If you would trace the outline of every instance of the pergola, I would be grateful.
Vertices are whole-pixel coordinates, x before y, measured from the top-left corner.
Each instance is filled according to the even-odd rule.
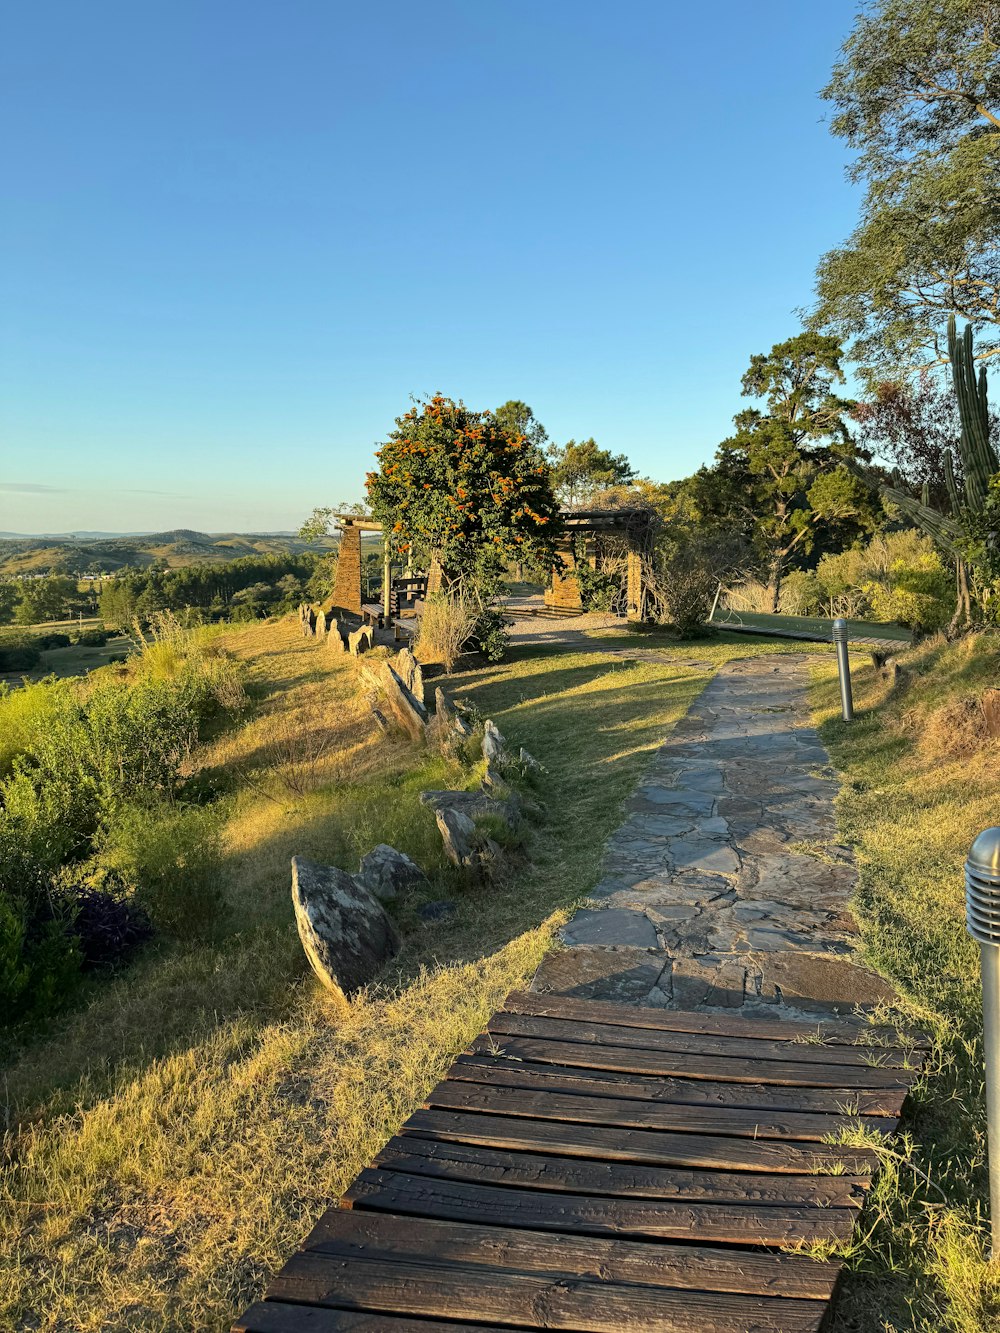
[[[575,570],[581,560],[596,570],[612,553],[618,557],[624,551],[627,573],[627,615],[629,620],[642,620],[647,613],[644,565],[651,549],[654,521],[653,515],[647,509],[614,509],[610,510],[564,510],[561,516],[567,531],[557,545],[563,567],[553,568],[550,584],[545,593],[545,605],[570,611],[582,609],[581,589]],[[342,532],[335,583],[331,601],[335,610],[361,617],[363,613],[362,588],[361,542],[363,532],[382,533],[382,525],[371,518],[354,514],[339,514],[332,517]],[[382,609],[387,618],[390,614],[391,580],[391,553],[388,543],[383,543]]]

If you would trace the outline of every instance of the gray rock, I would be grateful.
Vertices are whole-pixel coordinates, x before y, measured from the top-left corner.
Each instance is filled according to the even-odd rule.
[[[426,876],[420,867],[405,854],[385,844],[379,844],[361,860],[359,870],[354,878],[383,902],[394,900],[400,893],[427,884]]]
[[[399,949],[400,939],[395,927],[374,895],[344,871],[295,857],[292,861],[292,899],[299,936],[311,966],[325,986],[342,997],[366,984]]]
[[[657,930],[643,912],[625,909],[610,908],[596,911],[585,909],[578,910],[570,922],[560,929],[559,934],[565,944],[572,946],[628,947],[654,949],[658,946]]]
[[[330,652],[336,655],[342,655],[348,652],[347,647],[339,621],[336,616],[332,616],[330,622],[327,634],[327,647]]]
[[[397,654],[393,664],[394,671],[407,690],[422,706],[425,702],[423,675],[421,667],[408,647],[404,647]]]
[[[487,868],[500,854],[500,848],[494,841],[480,834],[472,819],[460,810],[449,807],[435,808],[435,818],[441,835],[445,853],[449,860],[459,868],[478,872]]]
[[[388,662],[383,662],[379,674],[380,684],[390,711],[399,724],[414,741],[424,741],[428,717],[425,707],[413,694]]]
[[[492,763],[501,769],[510,766],[513,761],[513,757],[507,748],[505,738],[493,722],[488,719],[484,722],[482,745],[482,753],[488,764]]]
[[[537,760],[522,746],[519,752],[519,763],[522,769],[526,772],[534,772],[540,774],[545,772],[544,766]]]
[[[371,626],[365,625],[348,634],[348,649],[351,655],[359,656],[373,646],[373,634]]]
[[[437,923],[449,920],[454,917],[457,911],[457,905],[452,900],[437,900],[424,903],[417,907],[416,914],[420,920],[428,924]]]
[[[500,819],[513,831],[519,823],[519,808],[516,799],[499,800],[485,792],[476,792],[441,790],[430,790],[420,793],[420,802],[437,812],[440,808],[458,810],[472,820],[484,816],[492,816]]]
[[[443,688],[438,687],[435,692],[435,709],[436,715],[444,720],[445,724],[452,728],[459,736],[465,738],[472,734],[471,729],[451,702]]]

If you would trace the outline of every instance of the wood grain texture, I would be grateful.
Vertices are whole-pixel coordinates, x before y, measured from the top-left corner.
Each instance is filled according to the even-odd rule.
[[[593,1333],[621,1333],[642,1328],[647,1333],[686,1333],[696,1328],[706,1333],[809,1333],[818,1328],[825,1310],[821,1302],[783,1300],[759,1296],[677,1291],[622,1284],[597,1283],[581,1278],[566,1280],[529,1274],[428,1263],[396,1264],[368,1258],[345,1258],[302,1251],[290,1260],[272,1286],[272,1299],[393,1314],[402,1310],[416,1315],[569,1330]]]
[[[368,1255],[407,1262],[413,1259],[439,1260],[568,1278],[575,1276],[607,1281],[722,1292],[743,1292],[794,1299],[830,1300],[841,1269],[840,1261],[824,1262],[797,1255],[770,1252],[548,1232],[421,1218],[417,1226],[411,1216],[330,1208],[318,1222],[301,1247],[349,1257]]]
[[[692,1237],[714,1244],[783,1246],[849,1240],[858,1212],[857,1208],[813,1208],[794,1205],[764,1207],[703,1204],[567,1195],[439,1180],[370,1168],[362,1170],[344,1197],[342,1205],[494,1225],[522,1226],[533,1229],[573,1231],[596,1235],[627,1235],[677,1240]]]
[[[787,1141],[822,1141],[847,1124],[886,1133],[895,1128],[895,1121],[877,1117],[848,1117],[843,1115],[652,1103],[623,1099],[608,1095],[602,1097],[447,1081],[438,1085],[427,1095],[425,1106],[461,1111],[601,1125],[622,1129],[629,1128],[671,1130],[685,1133],[740,1136]]]
[[[854,1114],[899,1118],[907,1090],[900,1086],[839,1094],[836,1090],[780,1086],[763,1083],[735,1083],[685,1078],[628,1076],[608,1070],[538,1064],[484,1054],[460,1055],[445,1075],[449,1081],[481,1083],[537,1090],[634,1099],[651,1103],[666,1102],[689,1106],[708,1105],[850,1115]]]
[[[914,1075],[903,1070],[862,1067],[806,1065],[790,1060],[761,1062],[734,1056],[725,1057],[538,1038],[527,1038],[502,1034],[483,1034],[472,1041],[470,1051],[538,1062],[617,1071],[624,1073],[660,1075],[717,1081],[756,1083],[764,1082],[791,1087],[827,1088],[843,1098],[863,1090],[900,1088],[908,1090]]]
[[[265,1301],[254,1305],[232,1325],[232,1333],[510,1333],[498,1324],[444,1322],[374,1313]]]
[[[754,1017],[708,1014],[698,1011],[673,1010],[582,999],[566,995],[528,991],[516,991],[509,994],[502,1008],[507,1013],[572,1019],[608,1025],[747,1038],[761,1038],[799,1043],[820,1038],[824,1043],[858,1045],[875,1044],[926,1049],[930,1043],[925,1034],[906,1032],[902,1034],[891,1028],[821,1019],[809,1024]]]
[[[765,1171],[807,1175],[821,1170],[869,1175],[879,1164],[875,1150],[815,1145],[795,1145],[769,1140],[610,1128],[436,1110],[418,1111],[401,1128],[401,1133],[517,1151],[549,1152],[560,1155],[706,1169]]]
[[[411,1134],[392,1139],[375,1159],[374,1166],[403,1173],[427,1175],[443,1179],[583,1194],[765,1205],[795,1204],[819,1207],[860,1207],[870,1184],[869,1176],[823,1175],[778,1175],[765,1173],[683,1170],[634,1164],[583,1160],[542,1154],[492,1150],[483,1147],[421,1139]]]
[[[759,1062],[764,1071],[769,1063],[821,1066],[825,1069],[862,1068],[900,1069],[908,1062],[908,1054],[897,1047],[864,1048],[842,1044],[798,1043],[747,1036],[739,1037],[698,1032],[690,1033],[633,1028],[543,1016],[501,1013],[492,1016],[486,1030],[493,1034],[530,1037],[590,1044],[622,1046],[684,1054],[730,1058]]]

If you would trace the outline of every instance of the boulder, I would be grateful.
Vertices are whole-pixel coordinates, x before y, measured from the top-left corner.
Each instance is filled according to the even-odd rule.
[[[368,889],[381,901],[392,901],[399,893],[427,884],[426,876],[420,867],[410,858],[403,853],[385,844],[379,844],[362,859],[355,880]]]
[[[496,843],[480,834],[471,818],[460,810],[448,806],[435,809],[436,821],[442,837],[445,854],[452,863],[460,868],[479,872],[500,855],[500,848]]]
[[[373,645],[373,631],[371,625],[364,625],[348,635],[348,649],[351,655],[359,656],[366,651],[370,650]]]
[[[428,717],[426,708],[411,692],[404,682],[389,663],[384,662],[380,675],[380,681],[385,699],[392,714],[411,738],[419,742],[424,740]]]
[[[462,737],[471,736],[471,729],[454,707],[443,689],[438,687],[435,692],[435,715],[442,719],[444,723]]]
[[[522,746],[519,753],[519,763],[522,769],[526,772],[534,772],[541,774],[545,772],[543,765],[538,761]]]
[[[441,790],[430,790],[421,793],[419,798],[422,804],[434,810],[450,809],[459,811],[471,820],[484,816],[500,818],[513,832],[519,821],[518,799],[514,796],[504,800],[496,798],[482,791],[476,792]]]
[[[507,748],[505,738],[493,722],[487,719],[484,723],[482,746],[482,753],[488,765],[493,762],[500,770],[513,764],[513,757]]]
[[[331,619],[327,635],[327,646],[330,652],[337,656],[347,653],[347,647],[338,620],[335,615]]]
[[[324,985],[336,994],[343,996],[366,984],[399,949],[400,943],[398,932],[373,893],[353,877],[335,867],[314,863],[296,856],[292,861],[292,899],[299,936],[310,964]]]
[[[421,667],[408,647],[404,647],[397,654],[392,667],[409,692],[423,705],[425,702],[423,672]]]

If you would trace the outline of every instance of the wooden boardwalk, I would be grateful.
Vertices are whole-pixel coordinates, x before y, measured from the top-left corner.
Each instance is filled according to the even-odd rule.
[[[842,1265],[794,1252],[812,1244],[849,1241],[879,1158],[873,1148],[840,1146],[831,1140],[859,1124],[881,1136],[893,1133],[922,1050],[856,1045],[856,1028],[826,1023],[816,1027],[593,1002],[543,994],[516,993],[334,1208],[327,1212],[258,1302],[232,1327],[240,1333],[459,1333],[466,1329],[533,1329],[721,1333],[804,1333],[824,1326]]]

